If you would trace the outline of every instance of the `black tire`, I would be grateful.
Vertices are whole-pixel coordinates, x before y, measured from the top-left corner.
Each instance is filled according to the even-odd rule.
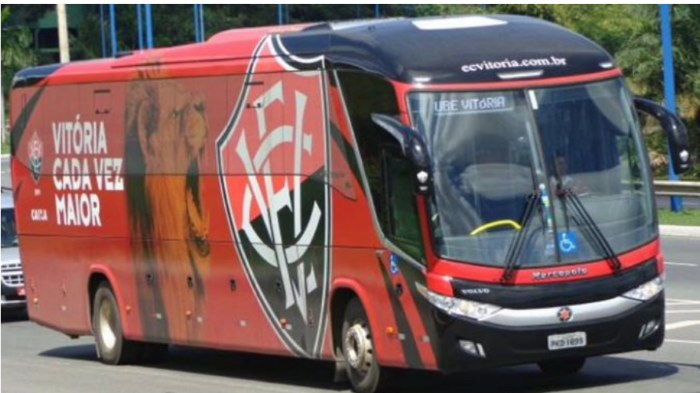
[[[93,312],[92,321],[98,355],[103,363],[111,365],[131,364],[140,360],[143,356],[144,344],[137,342],[128,340],[123,336],[118,304],[111,288],[108,283],[102,282],[98,287],[93,300]]]
[[[341,343],[342,353],[345,361],[348,378],[353,388],[353,391],[357,393],[376,393],[386,389],[389,382],[388,369],[380,367],[374,355],[372,336],[371,330],[369,326],[368,319],[359,299],[353,298],[347,305],[345,310],[342,328]],[[363,330],[365,343],[369,343],[369,346],[362,346],[366,349],[364,353],[370,356],[352,356],[351,351],[357,352],[357,345],[353,345],[353,340],[348,339],[348,337],[355,337],[359,331],[360,326]],[[348,333],[353,329],[353,334]],[[364,363],[361,359],[365,359]]]
[[[586,357],[578,357],[576,358],[571,358],[561,359],[539,362],[538,365],[543,373],[550,376],[558,377],[576,374],[583,368],[586,362]]]

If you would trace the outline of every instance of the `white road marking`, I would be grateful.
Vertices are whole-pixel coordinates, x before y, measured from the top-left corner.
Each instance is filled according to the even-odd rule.
[[[669,306],[681,306],[696,305],[700,305],[700,301],[696,300],[683,299],[667,298],[666,301],[666,305]]]
[[[697,267],[698,265],[699,264],[691,263],[672,262],[665,262],[666,265],[676,266],[693,267]]]
[[[700,320],[689,320],[687,321],[682,321],[669,324],[667,324],[665,328],[667,331],[672,330],[684,328],[697,325],[700,325]]]
[[[700,313],[700,309],[697,309],[693,310],[669,310],[665,312],[668,314],[676,314],[695,313]]]
[[[689,344],[700,345],[700,341],[681,340],[669,339],[665,339],[664,342],[677,343],[685,344]]]

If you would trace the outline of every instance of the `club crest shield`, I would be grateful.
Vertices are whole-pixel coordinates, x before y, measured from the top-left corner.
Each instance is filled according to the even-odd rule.
[[[43,144],[36,131],[34,133],[28,144],[28,154],[31,173],[32,177],[36,183],[40,178],[43,161]]]
[[[248,279],[270,323],[289,350],[300,356],[317,357],[321,350],[325,325],[324,310],[326,306],[330,268],[328,245],[330,237],[330,196],[327,175],[328,159],[324,91],[324,77],[320,64],[307,63],[308,69],[299,70],[275,54],[280,41],[268,36],[257,48],[234,112],[217,142],[218,160],[223,197],[234,242]]]

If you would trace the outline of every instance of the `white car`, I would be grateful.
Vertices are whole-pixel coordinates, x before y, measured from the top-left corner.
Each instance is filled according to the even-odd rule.
[[[1,198],[2,220],[2,242],[1,265],[2,297],[2,310],[26,308],[26,297],[23,273],[19,253],[15,221],[14,205],[11,190],[3,188]]]

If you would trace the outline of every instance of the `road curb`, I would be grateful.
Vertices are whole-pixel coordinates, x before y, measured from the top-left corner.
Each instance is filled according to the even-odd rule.
[[[664,225],[660,225],[660,234],[666,236],[676,236],[687,237],[700,238],[700,226],[686,226]]]

